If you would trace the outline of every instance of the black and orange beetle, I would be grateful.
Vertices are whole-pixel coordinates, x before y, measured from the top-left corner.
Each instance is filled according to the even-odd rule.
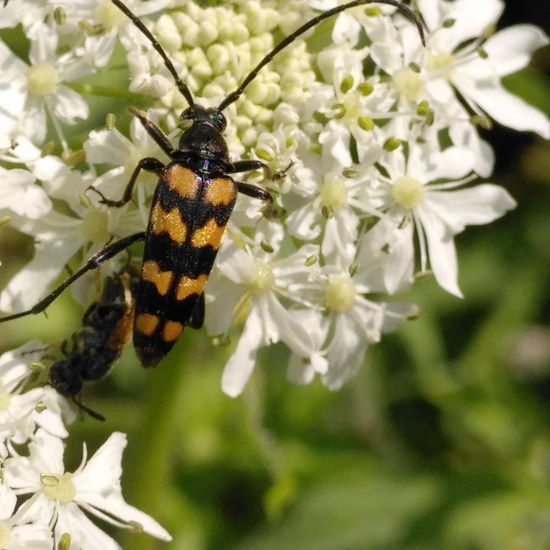
[[[168,353],[186,326],[200,327],[204,319],[204,288],[211,270],[238,192],[272,203],[272,197],[268,191],[257,186],[234,180],[230,174],[259,170],[269,173],[268,167],[260,160],[230,160],[228,148],[223,135],[226,125],[223,109],[237,100],[263,67],[298,37],[324,20],[348,9],[366,4],[379,3],[393,6],[416,26],[424,42],[422,23],[408,7],[395,0],[357,0],[332,8],[311,19],[276,45],[243,80],[239,87],[224,98],[217,108],[206,108],[196,104],[190,90],[179,77],[167,54],[143,23],[119,0],[111,0],[143,34],[159,54],[189,106],[181,115],[181,120],[191,124],[182,135],[175,149],[160,128],[138,109],[130,109],[154,140],[170,159],[168,166],[154,158],[145,158],[138,163],[120,200],[111,200],[101,195],[101,201],[108,206],[119,207],[130,201],[135,182],[141,170],[153,171],[159,178],[153,198],[147,230],[123,238],[107,246],[90,259],[82,268],[64,282],[48,296],[29,310],[2,318],[2,322],[43,311],[64,289],[84,273],[95,268],[139,240],[146,240],[139,285],[135,299],[134,345],[143,367],[155,366]]]
[[[69,340],[65,340],[61,345],[62,358],[52,364],[48,374],[48,383],[62,395],[70,399],[82,410],[96,419],[104,420],[103,416],[85,405],[80,396],[84,383],[99,380],[106,376],[120,356],[124,347],[130,341],[134,316],[134,298],[137,293],[139,278],[137,271],[130,268],[126,268],[121,271],[105,278],[100,296],[88,308],[84,314],[81,328],[74,332]]]

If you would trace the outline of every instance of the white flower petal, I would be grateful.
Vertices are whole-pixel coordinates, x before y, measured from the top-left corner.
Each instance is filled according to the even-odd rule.
[[[17,497],[9,487],[4,483],[0,481],[0,521],[4,521],[10,518],[14,510],[17,501]]]
[[[385,311],[383,329],[384,332],[393,332],[406,320],[411,317],[418,314],[418,307],[414,304],[407,302],[391,302],[386,304]]]
[[[504,188],[490,184],[483,184],[471,188],[448,192],[430,192],[427,198],[427,202],[432,210],[437,211],[438,214],[452,230],[454,234],[462,232],[467,225],[480,225],[489,223],[497,219],[516,206],[516,202]]]
[[[43,429],[39,428],[36,433],[34,440],[29,445],[30,458],[34,466],[40,473],[49,474],[63,474],[65,470],[63,462],[64,446],[63,440],[50,434]]]
[[[463,297],[458,285],[458,271],[456,251],[452,233],[439,216],[435,215],[432,211],[425,207],[418,208],[418,216],[422,224],[426,236],[429,254],[431,268],[439,285],[448,292],[458,297]]]
[[[315,370],[311,362],[293,353],[289,361],[287,369],[287,376],[288,380],[296,384],[302,385],[309,384],[313,379],[315,375]]]
[[[10,542],[8,549],[11,550],[51,550],[53,541],[50,526],[33,523],[34,524],[17,525],[12,528]]]
[[[82,245],[75,238],[65,239],[61,238],[53,242],[42,241],[36,245],[35,255],[29,263],[11,279],[0,295],[0,310],[9,311],[18,311],[25,310],[31,307],[46,295],[47,290],[52,282],[61,272],[63,267]]]
[[[5,462],[3,469],[4,480],[8,486],[14,489],[39,489],[40,483],[39,474],[28,457],[17,456],[8,458]]]
[[[141,511],[125,502],[120,493],[120,488],[117,487],[112,493],[105,496],[96,494],[90,495],[88,503],[93,507],[106,512],[110,515],[127,523],[138,523],[143,529],[143,531],[163,541],[172,541],[171,535],[157,522],[153,518]]]
[[[499,31],[486,42],[483,47],[489,56],[489,61],[499,75],[502,76],[513,73],[521,69],[527,65],[533,52],[548,43],[548,37],[543,30],[533,25],[523,24],[510,27]]]
[[[120,550],[121,548],[116,541],[99,528],[79,509],[77,505],[72,502],[64,505],[59,506],[57,520],[55,527],[55,537],[57,541],[66,533],[70,535],[71,539],[71,548],[77,548],[80,550]]]
[[[487,82],[477,82],[473,85],[460,86],[460,91],[473,100],[496,121],[503,125],[519,131],[534,131],[546,139],[550,139],[550,123],[547,117],[539,110],[526,103],[525,101],[505,90],[501,85],[485,81]]]
[[[78,93],[65,86],[58,86],[53,101],[53,112],[59,119],[68,124],[73,124],[77,118],[84,119],[88,118],[89,114],[88,105]]]
[[[263,336],[261,328],[262,320],[259,315],[258,308],[252,307],[250,311],[236,349],[226,364],[224,370],[222,378],[222,391],[231,397],[236,397],[241,393],[253,370],[255,365],[256,357],[257,352],[263,340]]]
[[[17,512],[17,520],[19,524],[32,523],[42,525],[48,525],[51,521],[55,512],[56,503],[52,500],[45,496],[41,491],[31,496]]]
[[[0,167],[0,208],[4,208],[9,209],[21,216],[33,219],[37,219],[44,215],[52,208],[52,204],[44,189],[37,185],[35,176],[26,170],[19,169],[7,170]]]
[[[426,174],[432,182],[434,179],[446,179],[450,180],[461,179],[473,171],[475,160],[474,152],[462,147],[449,147],[440,153],[433,156],[433,166]]]
[[[326,355],[329,366],[328,371],[322,377],[323,382],[330,390],[337,390],[354,375],[362,365],[367,347],[367,342],[359,333],[350,316],[343,314],[339,314],[336,320],[334,334],[326,351]]]
[[[74,474],[73,478],[74,482],[77,487],[77,501],[82,498],[86,499],[86,493],[99,493],[107,491],[118,485],[122,474],[121,460],[123,451],[127,443],[126,435],[120,432],[116,432],[110,435],[110,436],[88,461],[82,470]]]

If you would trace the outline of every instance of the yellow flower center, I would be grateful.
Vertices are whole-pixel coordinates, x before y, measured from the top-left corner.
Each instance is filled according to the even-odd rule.
[[[45,495],[52,500],[65,504],[73,501],[76,495],[76,488],[72,480],[72,473],[65,473],[60,476],[53,474],[42,474],[41,477],[42,488]]]
[[[325,177],[319,194],[322,206],[329,208],[334,212],[339,209],[347,203],[347,189],[344,180],[341,178],[330,176]]]
[[[393,81],[401,96],[410,101],[414,101],[419,98],[424,89],[424,80],[420,74],[408,68],[397,71],[393,76]]]
[[[394,183],[392,189],[392,196],[396,202],[405,208],[412,209],[419,205],[422,201],[424,196],[425,190],[421,182],[418,180],[409,176],[400,176]]]
[[[343,100],[343,104],[345,112],[345,118],[352,119],[356,119],[360,117],[364,113],[364,109],[356,93],[350,93],[352,94],[347,94]]]
[[[357,294],[357,290],[350,277],[351,276],[345,275],[340,276],[330,275],[325,288],[325,305],[328,310],[340,313],[350,309],[353,305]]]
[[[57,70],[51,65],[47,63],[39,63],[29,67],[27,71],[28,89],[30,94],[41,96],[51,95],[55,90],[59,82]]]
[[[268,292],[272,288],[275,283],[275,277],[270,266],[268,264],[261,262],[256,262],[256,272],[254,281],[252,286],[255,293],[260,294]]]

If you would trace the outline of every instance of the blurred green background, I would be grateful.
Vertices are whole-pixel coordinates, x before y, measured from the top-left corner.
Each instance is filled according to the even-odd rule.
[[[109,378],[90,389],[87,402],[109,418],[105,424],[86,418],[72,426],[68,447],[68,466],[78,466],[83,440],[94,450],[113,430],[128,432],[129,443],[124,458],[123,486],[127,500],[155,516],[174,535],[173,549],[336,550],[383,549],[550,550],[550,144],[534,136],[496,127],[485,135],[497,151],[497,168],[491,180],[505,186],[519,202],[518,209],[490,226],[470,228],[457,239],[463,301],[444,293],[433,280],[423,281],[408,297],[420,306],[422,315],[370,350],[360,375],[339,392],[331,393],[316,382],[306,387],[291,386],[285,379],[287,353],[281,345],[263,351],[251,382],[240,399],[230,399],[220,392],[220,376],[230,349],[213,347],[203,331],[188,331],[159,369],[146,372],[138,366],[130,348]],[[77,326],[82,313],[67,294],[48,309],[49,318],[28,319],[1,326],[0,352],[36,337],[49,341],[67,336],[67,327]],[[537,53],[531,67],[507,79],[506,86],[550,114],[550,47]],[[1,284],[33,254],[29,242],[6,227],[0,229]],[[546,1],[509,2],[501,26],[531,21],[548,29],[550,16]],[[153,549],[166,546],[144,536],[113,532],[125,548]],[[105,98],[91,98],[91,109],[100,127],[106,112]],[[123,112],[129,100],[113,98],[110,110]],[[17,36],[10,30],[1,34],[8,42]]]

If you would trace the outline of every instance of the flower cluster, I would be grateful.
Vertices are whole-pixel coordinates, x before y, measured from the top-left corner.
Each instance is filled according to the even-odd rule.
[[[259,200],[240,198],[206,291],[206,328],[217,340],[227,342],[238,326],[242,330],[223,374],[222,389],[233,397],[241,392],[254,367],[258,349],[280,341],[290,348],[289,379],[305,384],[317,376],[331,389],[337,389],[359,370],[368,347],[418,313],[415,305],[394,298],[428,272],[445,291],[461,297],[454,237],[468,225],[489,223],[516,206],[507,191],[492,183],[475,184],[473,180],[490,176],[495,158],[491,147],[479,136],[478,127],[489,127],[491,118],[505,126],[550,137],[550,125],[544,115],[504,89],[501,78],[526,66],[533,51],[549,41],[539,28],[525,24],[493,32],[504,5],[502,0],[418,0],[414,4],[429,29],[425,47],[416,28],[389,6],[367,5],[344,12],[333,19],[330,36],[303,35],[273,59],[225,113],[229,122],[226,138],[233,158],[260,158],[276,172],[291,166],[282,180],[266,181],[254,174],[247,181],[267,186],[275,198],[276,216],[266,217]],[[104,130],[93,130],[81,141],[65,137],[66,126],[89,116],[85,93],[100,90],[79,81],[82,77],[114,69],[113,48],[118,41],[127,52],[131,93],[152,96],[149,116],[176,137],[179,112],[186,106],[163,62],[140,31],[108,0],[13,0],[3,9],[0,26],[21,25],[31,46],[25,61],[0,42],[0,156],[5,168],[1,168],[0,215],[5,222],[36,239],[34,258],[7,284],[0,297],[0,310],[12,312],[28,308],[43,296],[71,258],[84,259],[110,241],[144,229],[155,182],[151,175],[140,176],[134,202],[120,209],[106,207],[87,189],[91,184],[109,198],[119,199],[139,158],[152,157],[167,160],[140,124],[134,120],[126,137],[110,122]],[[239,1],[210,9],[177,0],[126,1],[158,39],[200,105],[216,106],[274,46],[275,42],[336,1],[299,0]]]
[[[0,356],[0,482],[0,548],[10,550],[27,548],[49,550],[53,548],[78,549],[118,549],[119,545],[92,522],[88,515],[127,529],[146,532],[165,541],[170,540],[170,535],[153,519],[125,502],[122,496],[120,484],[122,453],[126,444],[125,434],[114,432],[90,459],[84,445],[82,462],[74,472],[66,471],[63,464],[64,440],[68,434],[65,424],[73,421],[75,417],[65,401],[52,387],[27,388],[37,369],[37,361],[43,354],[44,346],[35,341]]]

